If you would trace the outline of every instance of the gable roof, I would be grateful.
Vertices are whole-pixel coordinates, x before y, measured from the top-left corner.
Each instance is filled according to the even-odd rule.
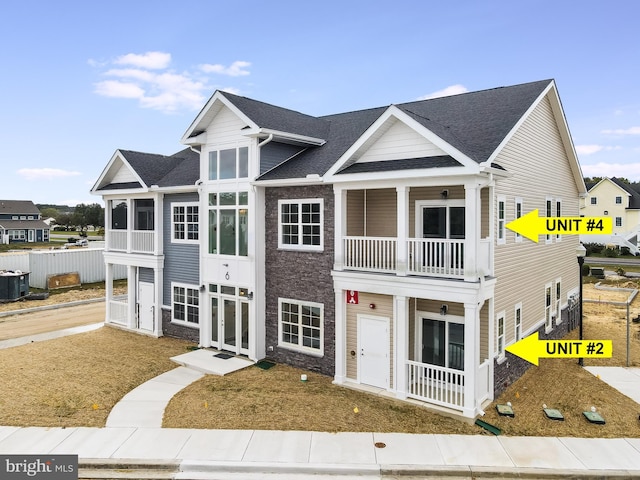
[[[0,200],[0,214],[12,214],[35,215],[41,215],[39,210],[32,201],[26,200]]]
[[[634,189],[628,184],[615,177],[613,177],[609,179],[615,184],[626,192],[629,196],[629,204],[628,209],[640,209],[640,193]]]
[[[118,150],[96,184],[93,191],[104,192],[112,190],[147,189],[155,185],[162,188],[184,186],[194,186],[200,177],[199,154],[188,148],[169,156],[126,150]],[[109,167],[119,156],[131,169],[140,181],[134,181],[111,183],[102,182]]]
[[[318,117],[329,124],[325,145],[317,147],[311,147],[291,161],[285,162],[262,175],[257,180],[275,180],[305,177],[309,175],[324,175],[347,150],[390,108],[396,108],[468,158],[479,164],[488,160],[534,103],[553,81],[544,80],[535,82],[407,103],[390,106]],[[397,168],[407,168],[405,164],[396,163]],[[351,165],[345,165],[345,174]],[[289,120],[295,120],[292,115]]]

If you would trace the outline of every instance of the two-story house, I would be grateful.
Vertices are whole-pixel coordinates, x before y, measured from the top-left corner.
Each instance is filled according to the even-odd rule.
[[[39,210],[32,201],[22,200],[0,200],[0,244],[6,244],[16,242],[48,242],[50,229],[48,225],[43,221]]]
[[[630,252],[634,254],[640,253],[640,192],[636,191],[632,186],[614,177],[610,178],[606,177],[590,187],[579,212],[582,216],[604,217],[612,217],[613,229],[612,235],[581,235],[581,241],[588,243],[610,244],[629,248]]]
[[[525,369],[505,352],[505,346],[537,330],[545,338],[563,335],[562,312],[578,289],[577,237],[548,236],[536,244],[506,229],[507,222],[536,208],[550,216],[578,215],[578,197],[586,191],[554,82],[544,81],[320,117],[315,117],[224,92],[216,92],[183,135],[182,143],[190,147],[192,176],[181,181],[167,170],[182,154],[166,157],[117,151],[93,190],[108,200],[106,263],[130,265],[129,301],[120,303],[110,298],[107,321],[137,329],[150,305],[156,308],[152,333],[190,336],[202,345],[258,359],[267,357],[334,376],[334,383],[414,399],[470,418],[480,414],[483,405]],[[137,200],[151,199],[154,244],[141,253],[132,244],[139,235]],[[199,235],[189,251],[176,251],[175,222],[181,226],[180,203],[197,207],[191,228]],[[126,205],[127,219],[119,233],[113,220],[119,205]],[[155,285],[147,305],[140,306],[140,283]],[[121,240],[114,252],[115,233]],[[180,274],[187,266],[192,276]],[[137,155],[149,161],[135,163]],[[159,180],[142,178],[153,173]]]

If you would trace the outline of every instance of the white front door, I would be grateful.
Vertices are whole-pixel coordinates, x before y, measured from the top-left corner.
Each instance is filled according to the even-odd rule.
[[[154,331],[154,284],[145,282],[138,282],[138,328],[149,331]]]
[[[388,318],[384,317],[358,315],[358,353],[359,357],[358,368],[358,378],[359,382],[364,384],[387,389],[389,385],[390,363],[389,364],[390,357],[389,353],[390,347],[389,326],[390,322]]]
[[[229,294],[213,295],[210,296],[211,308],[211,345],[215,348],[239,354],[249,355],[249,305],[247,299],[234,294],[228,293]]]
[[[28,230],[28,242],[34,242],[34,230]]]

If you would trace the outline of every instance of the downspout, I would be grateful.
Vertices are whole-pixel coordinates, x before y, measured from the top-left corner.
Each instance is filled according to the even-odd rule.
[[[264,140],[257,145],[258,147],[259,148],[269,143],[273,140],[274,136],[273,134],[269,134],[269,136]]]

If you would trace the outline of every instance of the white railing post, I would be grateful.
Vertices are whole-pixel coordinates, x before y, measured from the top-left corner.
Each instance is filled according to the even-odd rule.
[[[346,377],[346,357],[346,339],[347,333],[346,329],[345,308],[345,295],[342,289],[335,291],[335,312],[334,316],[335,320],[335,370],[334,383],[339,384],[344,384]]]
[[[396,262],[397,274],[401,276],[406,276],[408,268],[408,245],[407,245],[409,222],[409,188],[405,186],[396,186],[397,196],[397,258]]]
[[[334,222],[334,270],[342,270],[345,263],[345,255],[348,254],[346,241],[342,238],[346,235],[347,217],[347,191],[335,185],[334,186],[334,215],[336,215]]]

